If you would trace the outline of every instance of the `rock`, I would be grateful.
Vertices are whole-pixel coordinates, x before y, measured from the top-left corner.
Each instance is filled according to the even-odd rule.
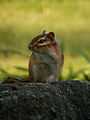
[[[89,120],[90,118],[90,82],[71,81],[60,81],[56,82],[47,84],[43,83],[26,83],[22,85],[12,84],[1,84],[0,87],[0,120],[42,120]]]

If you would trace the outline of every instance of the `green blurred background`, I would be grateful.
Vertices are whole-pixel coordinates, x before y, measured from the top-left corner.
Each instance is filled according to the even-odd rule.
[[[34,36],[38,34],[43,30],[52,31],[56,33],[57,38],[58,42],[61,42],[62,46],[65,56],[65,62],[62,76],[64,80],[65,79],[89,79],[90,77],[90,54],[89,56],[90,50],[90,1],[88,0],[0,0],[0,78],[1,80],[7,76],[10,75],[27,76],[28,74],[27,70],[28,66],[28,62],[30,54],[31,54],[27,47],[29,42]]]

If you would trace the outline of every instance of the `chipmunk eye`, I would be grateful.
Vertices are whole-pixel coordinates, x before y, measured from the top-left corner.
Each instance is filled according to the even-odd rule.
[[[39,43],[43,43],[43,41],[39,41]]]
[[[41,43],[45,42],[44,41],[44,39],[42,39],[38,42]]]

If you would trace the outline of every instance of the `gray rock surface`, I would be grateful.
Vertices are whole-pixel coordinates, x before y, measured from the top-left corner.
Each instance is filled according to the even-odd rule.
[[[58,81],[58,82],[46,84],[40,83],[26,83],[21,85],[13,84],[1,84],[0,87],[0,120],[90,120],[90,82],[71,81]]]

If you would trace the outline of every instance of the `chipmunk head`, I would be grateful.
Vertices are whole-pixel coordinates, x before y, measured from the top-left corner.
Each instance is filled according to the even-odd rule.
[[[32,39],[32,40],[29,44],[29,46],[28,46],[31,51],[40,52],[45,52],[49,50],[47,49],[51,47],[49,46],[55,46],[57,43],[55,39],[55,35],[54,32],[49,32],[43,31],[42,33]]]

